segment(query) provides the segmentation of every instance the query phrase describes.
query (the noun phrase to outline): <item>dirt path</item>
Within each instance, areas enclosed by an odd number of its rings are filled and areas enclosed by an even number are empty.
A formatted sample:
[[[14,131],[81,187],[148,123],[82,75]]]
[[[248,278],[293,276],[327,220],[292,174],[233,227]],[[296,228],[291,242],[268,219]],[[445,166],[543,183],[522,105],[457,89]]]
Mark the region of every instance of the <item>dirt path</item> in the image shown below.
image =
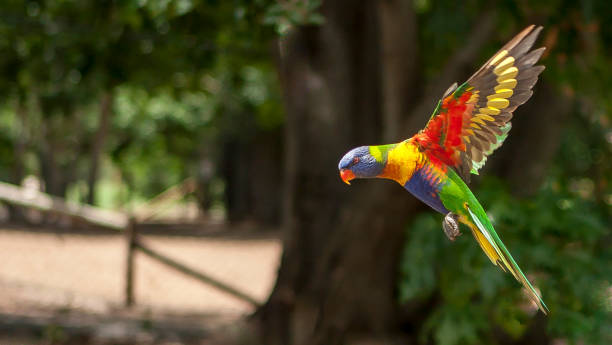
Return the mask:
[[[0,229],[0,313],[12,314],[35,313],[47,310],[76,310],[99,314],[107,314],[119,309],[123,300],[123,278],[125,251],[123,237],[115,235],[59,234]],[[180,237],[146,236],[145,240],[155,249],[225,282],[229,283],[262,301],[267,297],[275,278],[280,252],[279,240],[273,239],[248,240],[198,237]],[[140,254],[136,259],[136,296],[137,309],[153,314],[157,313],[242,315],[253,311],[249,305],[234,298],[173,271]]]

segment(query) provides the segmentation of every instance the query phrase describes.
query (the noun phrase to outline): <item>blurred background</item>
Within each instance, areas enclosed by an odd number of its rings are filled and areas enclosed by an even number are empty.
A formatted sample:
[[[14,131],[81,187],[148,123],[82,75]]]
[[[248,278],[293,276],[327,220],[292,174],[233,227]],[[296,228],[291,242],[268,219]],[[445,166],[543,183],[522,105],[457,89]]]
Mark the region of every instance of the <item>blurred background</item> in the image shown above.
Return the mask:
[[[0,344],[263,344],[267,345],[404,344],[612,344],[612,5],[607,0],[546,1],[340,0],[224,1],[160,0],[91,1],[86,0],[4,0],[0,10]],[[515,112],[511,134],[471,184],[504,242],[551,308],[549,317],[538,313],[512,278],[492,265],[469,234],[452,243],[443,235],[440,216],[388,181],[357,181],[349,188],[338,178],[337,161],[353,146],[401,141],[423,127],[438,99],[453,81],[463,82],[507,41],[530,23],[545,26],[536,46],[548,47],[541,61],[546,67],[530,101]]]

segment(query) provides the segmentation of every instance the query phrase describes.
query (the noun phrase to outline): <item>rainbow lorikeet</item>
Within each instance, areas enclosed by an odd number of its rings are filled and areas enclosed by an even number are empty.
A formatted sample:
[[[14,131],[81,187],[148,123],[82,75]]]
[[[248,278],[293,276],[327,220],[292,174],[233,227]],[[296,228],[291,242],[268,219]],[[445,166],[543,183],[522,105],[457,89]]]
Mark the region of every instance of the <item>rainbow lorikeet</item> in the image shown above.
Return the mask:
[[[375,146],[363,146],[352,149],[339,162],[340,177],[348,184],[354,178],[383,178],[395,180],[420,200],[444,215],[443,228],[450,241],[460,235],[459,222],[468,226],[482,249],[493,263],[505,271],[509,271],[526,289],[530,297],[545,314],[549,310],[509,252],[494,229],[482,207],[464,181],[469,182],[469,174],[477,174],[489,155],[503,143],[511,127],[510,121],[514,110],[529,99],[539,74],[544,70],[544,66],[534,66],[543,53],[545,48],[530,50],[542,28],[530,25],[504,46],[464,83],[457,87],[456,83],[447,90],[437,105],[425,128],[412,137],[399,143]]]

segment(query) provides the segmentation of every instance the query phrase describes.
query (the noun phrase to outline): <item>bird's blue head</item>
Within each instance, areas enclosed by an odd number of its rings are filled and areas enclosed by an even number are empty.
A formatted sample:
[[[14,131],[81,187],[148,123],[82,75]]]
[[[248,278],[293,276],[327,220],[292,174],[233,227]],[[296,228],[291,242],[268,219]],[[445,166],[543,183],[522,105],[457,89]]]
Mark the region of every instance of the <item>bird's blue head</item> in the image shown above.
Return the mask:
[[[381,174],[384,168],[384,162],[372,155],[370,146],[362,146],[353,149],[346,153],[340,161],[338,166],[342,180],[349,185],[352,179],[357,178],[370,178],[375,177]]]

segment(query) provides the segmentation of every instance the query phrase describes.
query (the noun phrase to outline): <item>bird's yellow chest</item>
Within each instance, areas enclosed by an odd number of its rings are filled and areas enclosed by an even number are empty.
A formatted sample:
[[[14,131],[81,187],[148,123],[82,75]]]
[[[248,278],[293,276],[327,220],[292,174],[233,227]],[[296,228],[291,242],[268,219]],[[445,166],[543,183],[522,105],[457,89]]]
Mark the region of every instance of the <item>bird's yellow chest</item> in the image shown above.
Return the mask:
[[[398,144],[395,148],[391,149],[388,153],[387,159],[387,163],[380,177],[391,179],[396,181],[404,186],[408,180],[412,177],[414,171],[422,166],[425,160],[424,156],[413,143],[408,140]]]

